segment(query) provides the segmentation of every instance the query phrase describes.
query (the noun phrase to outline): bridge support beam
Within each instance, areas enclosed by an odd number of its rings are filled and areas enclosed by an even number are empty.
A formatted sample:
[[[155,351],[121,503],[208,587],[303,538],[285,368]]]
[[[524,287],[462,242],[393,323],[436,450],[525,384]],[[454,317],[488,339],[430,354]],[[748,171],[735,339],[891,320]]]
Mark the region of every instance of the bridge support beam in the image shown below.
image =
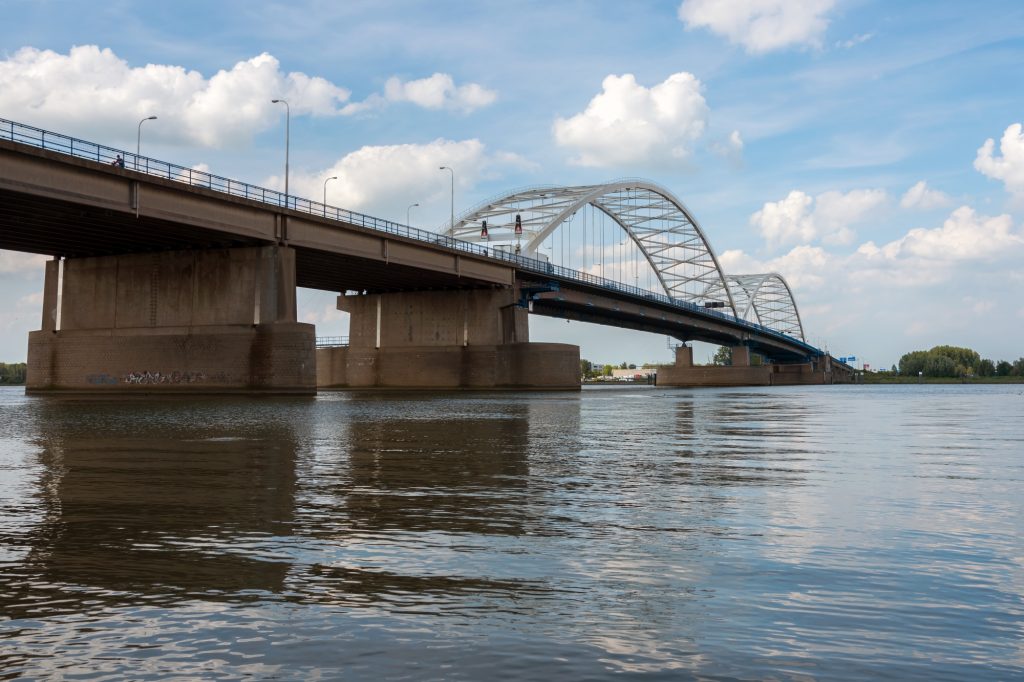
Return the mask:
[[[441,389],[455,388],[578,389],[580,385],[579,347],[569,344],[529,343],[527,310],[519,306],[517,292],[511,288],[446,291],[429,291],[339,296],[338,308],[351,314],[349,347],[322,349],[317,351],[318,386]]]
[[[66,259],[47,263],[41,330],[29,334],[27,391],[35,393],[258,393],[315,394],[315,327],[296,322],[295,253],[288,247],[266,246]]]

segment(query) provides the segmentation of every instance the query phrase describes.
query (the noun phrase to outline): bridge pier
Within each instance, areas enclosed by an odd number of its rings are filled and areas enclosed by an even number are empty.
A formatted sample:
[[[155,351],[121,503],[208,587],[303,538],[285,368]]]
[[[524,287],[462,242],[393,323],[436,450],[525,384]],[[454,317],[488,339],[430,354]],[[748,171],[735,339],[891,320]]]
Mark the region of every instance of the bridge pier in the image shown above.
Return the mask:
[[[579,347],[569,344],[529,343],[527,310],[519,306],[515,288],[494,288],[462,290],[404,292],[338,296],[338,308],[350,314],[350,346],[317,350],[318,387],[356,387],[446,389],[457,388],[578,389],[580,385]]]
[[[826,355],[805,363],[751,365],[750,349],[745,346],[732,346],[732,366],[698,366],[693,364],[693,349],[687,345],[676,348],[676,363],[672,366],[659,368],[657,382],[658,386],[698,387],[794,385],[816,385],[849,382],[849,376],[835,370],[831,357]]]
[[[47,262],[41,330],[29,334],[27,393],[258,393],[315,394],[315,327],[296,322],[295,252],[287,247],[265,246],[162,252],[55,260]]]

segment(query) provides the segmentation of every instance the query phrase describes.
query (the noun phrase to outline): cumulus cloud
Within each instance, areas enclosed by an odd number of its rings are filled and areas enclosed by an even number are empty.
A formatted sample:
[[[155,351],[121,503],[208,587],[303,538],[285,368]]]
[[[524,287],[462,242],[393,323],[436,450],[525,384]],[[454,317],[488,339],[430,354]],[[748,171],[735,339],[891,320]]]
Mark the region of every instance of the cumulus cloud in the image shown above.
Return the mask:
[[[567,119],[559,118],[554,122],[553,133],[557,144],[577,151],[579,155],[572,160],[579,165],[600,167],[655,163],[666,163],[686,158],[690,153],[692,143],[705,132],[709,112],[698,79],[690,73],[681,72],[669,76],[665,81],[650,88],[639,85],[632,74],[606,76],[602,83],[602,92],[592,99],[585,110]]]
[[[688,29],[705,28],[728,39],[732,43],[742,45],[750,53],[763,53],[796,45],[820,47],[822,36],[828,25],[825,15],[834,6],[834,0],[684,0],[678,10],[679,19],[685,23]]]
[[[858,189],[845,193],[834,191],[825,192],[814,198],[799,190],[791,191],[787,197],[777,202],[768,202],[758,211],[751,215],[750,222],[770,245],[801,242],[810,242],[820,239],[828,243],[848,244],[853,241],[854,234],[850,226],[862,221],[887,200],[886,191],[878,189]]]
[[[994,156],[994,140],[990,138],[978,149],[974,165],[977,170],[988,177],[1003,181],[1006,190],[1019,197],[1024,197],[1024,132],[1020,123],[1016,123],[1007,127],[1000,141],[1000,147],[1001,157]]]
[[[873,242],[866,242],[857,252],[870,258],[884,258],[890,260],[915,257],[932,261],[984,260],[1018,251],[1024,246],[1024,237],[1014,231],[1011,217],[1006,214],[994,217],[980,216],[970,206],[961,206],[950,215],[938,229],[915,228],[899,239],[878,248]]]
[[[502,169],[510,166],[525,167],[530,165],[517,155],[502,152],[488,153],[484,144],[476,139],[460,141],[438,139],[425,144],[405,144],[363,147],[346,155],[328,168],[309,173],[297,172],[291,178],[291,185],[299,195],[321,198],[325,178],[335,176],[339,179],[327,184],[327,200],[329,204],[405,222],[405,208],[412,203],[422,204],[416,211],[417,216],[443,215],[446,223],[450,208],[450,174],[438,170],[441,165],[455,168],[456,193],[471,188],[477,180],[495,177]],[[282,179],[274,177],[266,181],[269,186],[280,187]]]
[[[900,201],[900,207],[907,209],[918,209],[927,210],[948,205],[951,200],[946,194],[938,190],[934,190],[928,187],[926,181],[922,180],[913,185],[902,197]]]
[[[878,329],[887,328],[887,335],[927,335],[930,345],[975,337],[962,345],[991,345],[994,332],[1013,334],[1016,321],[1002,316],[979,327],[973,314],[986,314],[993,310],[1015,310],[1018,306],[1015,287],[1005,285],[1021,279],[1018,263],[1024,255],[1024,233],[1005,215],[992,217],[979,214],[969,206],[961,206],[937,227],[909,229],[899,238],[880,246],[868,241],[851,252],[840,252],[813,245],[800,245],[778,257],[762,260],[741,251],[726,251],[718,257],[727,272],[780,272],[792,286],[806,330],[815,344],[828,347],[819,335],[827,335],[843,341],[842,354],[856,347],[866,356],[871,348],[879,349],[874,339]],[[963,300],[964,291],[979,292],[974,300]],[[887,365],[897,359],[876,358],[871,361]]]
[[[718,256],[718,260],[725,272],[735,274],[775,272],[781,274],[794,289],[803,288],[813,288],[822,284],[836,258],[821,247],[802,245],[793,248],[790,252],[770,260],[759,260],[739,250],[728,250]]]
[[[238,145],[275,124],[284,114],[283,107],[270,103],[273,98],[288,100],[293,115],[331,116],[341,114],[341,104],[347,100],[350,92],[324,79],[296,72],[284,73],[277,59],[266,52],[207,77],[179,66],[150,64],[134,68],[110,50],[88,45],[73,48],[66,54],[26,47],[0,62],[0,107],[6,116],[39,126],[116,139],[132,138],[139,120],[152,114],[160,117],[147,130],[147,136],[164,141],[219,147]]]
[[[1014,272],[1018,261],[1024,254],[1024,235],[1014,229],[1009,215],[992,217],[979,215],[968,205],[954,210],[939,228],[913,228],[898,239],[880,246],[869,240],[850,254],[837,254],[818,246],[800,245],[775,258],[760,260],[740,250],[726,251],[719,255],[719,261],[727,273],[778,272],[784,276],[796,293],[801,307],[855,296],[864,301],[867,309],[880,309],[892,304],[895,289],[918,289],[969,277],[978,270],[978,262],[986,262],[985,273],[1008,268],[1007,274]]]
[[[389,78],[385,85],[385,98],[392,102],[410,102],[427,109],[451,109],[465,112],[469,112],[492,104],[497,99],[497,93],[473,82],[457,87],[451,75],[443,73],[436,73],[429,77],[417,80],[403,81],[396,77]]]

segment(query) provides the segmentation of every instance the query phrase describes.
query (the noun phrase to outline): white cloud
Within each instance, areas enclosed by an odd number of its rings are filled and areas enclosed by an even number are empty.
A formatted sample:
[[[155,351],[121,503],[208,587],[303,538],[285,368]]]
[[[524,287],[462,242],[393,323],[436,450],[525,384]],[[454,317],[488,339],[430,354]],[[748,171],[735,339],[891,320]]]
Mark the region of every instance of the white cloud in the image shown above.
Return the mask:
[[[750,222],[770,245],[789,243],[810,242],[821,239],[828,243],[848,244],[853,241],[854,234],[850,226],[863,220],[887,200],[886,191],[878,189],[857,189],[846,193],[831,191],[820,194],[815,198],[799,190],[791,191],[787,197],[777,202],[768,202],[758,211],[751,215]]]
[[[874,37],[874,33],[866,33],[864,34],[857,34],[849,39],[841,41],[837,41],[834,45],[838,48],[849,49],[870,40]]]
[[[739,250],[728,250],[718,256],[719,262],[725,272],[731,274],[748,274],[774,272],[782,275],[793,289],[818,287],[824,282],[835,262],[836,258],[821,247],[802,245],[795,247],[784,255],[768,260],[759,260]]]
[[[990,138],[978,149],[974,165],[977,170],[988,177],[995,179],[1002,180],[1007,191],[1019,196],[1024,196],[1024,132],[1020,123],[1014,123],[1006,128],[1000,141],[1001,158],[993,156],[994,140]]]
[[[67,55],[26,47],[0,62],[0,108],[4,115],[37,126],[119,140],[133,139],[139,120],[152,114],[160,117],[146,128],[147,138],[170,142],[199,144],[214,147],[235,146],[246,142],[255,134],[276,124],[284,116],[284,107],[270,103],[273,98],[287,99],[293,115],[333,116],[342,113],[340,105],[348,99],[350,92],[323,79],[296,72],[284,74],[277,59],[266,53],[241,62],[206,79],[202,74],[176,66],[151,64],[134,68],[110,50],[89,45],[73,47]]]
[[[295,173],[290,184],[298,195],[322,198],[324,179],[333,176],[339,177],[327,185],[327,199],[329,204],[405,222],[405,208],[414,202],[422,205],[415,210],[419,225],[429,215],[448,217],[450,209],[450,174],[439,170],[440,165],[455,168],[456,193],[471,188],[478,179],[495,177],[498,169],[528,165],[522,158],[510,153],[488,153],[483,143],[475,139],[460,141],[438,139],[426,144],[406,144],[379,146],[365,146],[345,156],[328,168],[310,173]],[[281,185],[280,177],[267,180],[269,186],[277,187]]]
[[[834,292],[872,292],[882,304],[888,286],[910,287],[932,285],[950,279],[959,268],[976,269],[978,261],[993,262],[1008,259],[1014,262],[1024,255],[1024,235],[1014,231],[1011,218],[1007,215],[992,217],[978,215],[970,206],[962,206],[951,213],[940,228],[913,228],[900,238],[880,246],[871,241],[861,244],[853,253],[843,256],[812,245],[797,245],[787,253],[768,260],[759,260],[739,250],[724,251],[718,258],[724,270],[729,273],[760,272],[780,272],[794,288],[821,294],[826,289]]]
[[[681,72],[669,76],[665,81],[650,88],[639,85],[632,74],[606,76],[602,84],[602,92],[591,100],[586,110],[567,119],[559,118],[554,122],[553,133],[557,144],[577,151],[579,155],[572,160],[579,165],[600,167],[630,165],[646,163],[657,164],[681,160],[689,156],[691,144],[705,132],[709,110],[701,91],[701,82],[690,73]]]
[[[951,201],[949,197],[944,193],[938,190],[934,190],[928,187],[926,181],[922,180],[913,185],[903,196],[900,201],[900,207],[907,209],[918,209],[927,210],[948,205]]]
[[[834,0],[684,0],[678,9],[678,16],[686,25],[688,29],[706,28],[717,34],[728,38],[730,42],[743,45],[749,53],[762,53],[797,45],[820,46],[822,36],[828,25],[828,20],[823,16],[834,6]]]
[[[456,86],[453,77],[444,73],[436,73],[427,78],[403,82],[397,77],[389,78],[385,85],[385,98],[392,102],[410,102],[427,109],[450,109],[468,112],[490,105],[497,99],[497,93],[474,83]]]
[[[881,257],[890,260],[902,258],[917,258],[932,261],[944,261],[983,260],[1010,254],[1024,248],[1024,237],[1012,231],[1013,225],[1011,217],[1006,214],[994,217],[980,216],[969,206],[961,206],[946,219],[941,227],[932,229],[920,228],[912,229],[903,237],[878,248],[872,241],[862,245],[857,252],[872,258]]]
[[[12,251],[0,250],[0,274],[33,274],[42,273],[45,263],[50,258],[46,256]]]
[[[951,342],[981,348],[991,345],[995,334],[1014,333],[1015,318],[991,314],[999,310],[1020,311],[1016,288],[1006,285],[1020,280],[1019,263],[1024,254],[1024,235],[1019,228],[1015,231],[1009,216],[979,216],[970,206],[964,206],[953,211],[940,227],[910,229],[902,237],[880,246],[868,241],[851,253],[837,253],[818,246],[801,245],[776,258],[761,260],[741,251],[725,251],[718,259],[728,273],[777,271],[787,279],[794,292],[806,331],[814,344],[828,346],[821,334],[842,342],[841,352],[860,347],[862,357],[874,344],[878,329],[887,329],[890,336],[904,334],[921,336],[925,346]],[[888,366],[898,358],[873,357],[869,362]],[[985,325],[977,325],[977,316],[985,316]]]
[[[710,149],[715,153],[722,157],[735,163],[741,162],[744,147],[744,143],[741,135],[738,130],[734,130],[725,141],[715,142],[710,145]]]

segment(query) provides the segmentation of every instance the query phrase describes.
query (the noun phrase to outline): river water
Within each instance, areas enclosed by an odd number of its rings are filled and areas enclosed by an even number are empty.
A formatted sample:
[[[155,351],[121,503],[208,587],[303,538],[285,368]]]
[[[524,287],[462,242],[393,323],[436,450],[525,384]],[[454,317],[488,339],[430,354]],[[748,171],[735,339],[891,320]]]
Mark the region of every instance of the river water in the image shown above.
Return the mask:
[[[0,679],[597,679],[631,677],[733,679],[1007,679],[1024,675],[1024,386],[913,386],[742,389],[586,388],[578,393],[325,393],[314,399],[250,399],[69,401],[25,397],[19,389],[0,389]]]

